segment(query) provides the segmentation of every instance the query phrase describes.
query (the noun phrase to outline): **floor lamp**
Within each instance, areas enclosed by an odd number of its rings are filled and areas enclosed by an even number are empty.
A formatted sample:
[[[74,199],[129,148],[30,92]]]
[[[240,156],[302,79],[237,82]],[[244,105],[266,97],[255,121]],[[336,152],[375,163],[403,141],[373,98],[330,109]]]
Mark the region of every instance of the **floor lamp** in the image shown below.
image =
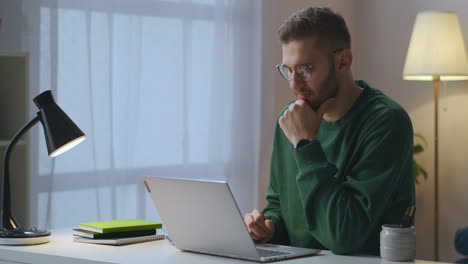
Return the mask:
[[[403,72],[403,80],[428,81],[433,81],[434,85],[434,226],[434,244],[435,260],[439,260],[438,249],[438,238],[439,234],[438,227],[438,137],[438,111],[439,85],[440,81],[447,81],[468,80],[468,63],[462,34],[457,16],[455,12],[443,11],[426,11],[418,13],[416,18],[408,49]]]

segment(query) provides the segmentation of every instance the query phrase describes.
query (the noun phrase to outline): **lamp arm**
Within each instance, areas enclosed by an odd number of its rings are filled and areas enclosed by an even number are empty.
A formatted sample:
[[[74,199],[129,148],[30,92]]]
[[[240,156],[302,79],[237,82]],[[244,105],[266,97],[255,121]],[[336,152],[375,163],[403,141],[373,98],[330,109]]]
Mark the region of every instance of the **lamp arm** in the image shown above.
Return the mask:
[[[9,160],[13,149],[16,144],[21,137],[41,119],[39,115],[35,117],[20,129],[14,136],[8,145],[5,151],[4,155],[4,159],[3,188],[2,207],[1,211],[0,224],[0,228],[11,230],[20,227],[16,220],[11,212],[10,186],[9,167]]]

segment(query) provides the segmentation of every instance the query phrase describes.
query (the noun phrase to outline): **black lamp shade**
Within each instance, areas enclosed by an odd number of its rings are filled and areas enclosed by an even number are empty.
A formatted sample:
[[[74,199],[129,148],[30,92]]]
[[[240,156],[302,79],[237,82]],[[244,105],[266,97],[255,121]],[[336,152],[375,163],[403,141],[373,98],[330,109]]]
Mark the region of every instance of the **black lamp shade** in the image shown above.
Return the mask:
[[[50,90],[48,90],[40,94],[33,99],[34,102],[39,109],[38,115],[43,126],[49,156],[54,157],[62,153],[75,146],[85,139],[85,135],[79,128],[56,103]]]

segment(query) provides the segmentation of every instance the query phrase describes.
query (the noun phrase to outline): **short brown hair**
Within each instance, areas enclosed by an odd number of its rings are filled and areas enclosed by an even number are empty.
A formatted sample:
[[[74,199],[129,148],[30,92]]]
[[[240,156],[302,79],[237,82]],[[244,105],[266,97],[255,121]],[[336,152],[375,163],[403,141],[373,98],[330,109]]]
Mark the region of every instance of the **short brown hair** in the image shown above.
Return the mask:
[[[322,45],[328,45],[337,46],[332,48],[351,48],[351,38],[347,27],[344,18],[339,14],[326,7],[308,7],[294,13],[287,18],[279,28],[278,33],[280,39],[282,43],[287,43],[293,40],[296,40],[308,37],[318,37]]]

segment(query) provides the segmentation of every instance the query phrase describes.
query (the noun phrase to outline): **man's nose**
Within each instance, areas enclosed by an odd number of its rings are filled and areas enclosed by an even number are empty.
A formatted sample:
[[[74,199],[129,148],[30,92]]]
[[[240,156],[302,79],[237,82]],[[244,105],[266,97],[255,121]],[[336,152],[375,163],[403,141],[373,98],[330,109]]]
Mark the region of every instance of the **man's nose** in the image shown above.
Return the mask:
[[[305,82],[297,75],[295,71],[292,72],[289,83],[290,89],[297,91],[301,90],[301,89]]]

